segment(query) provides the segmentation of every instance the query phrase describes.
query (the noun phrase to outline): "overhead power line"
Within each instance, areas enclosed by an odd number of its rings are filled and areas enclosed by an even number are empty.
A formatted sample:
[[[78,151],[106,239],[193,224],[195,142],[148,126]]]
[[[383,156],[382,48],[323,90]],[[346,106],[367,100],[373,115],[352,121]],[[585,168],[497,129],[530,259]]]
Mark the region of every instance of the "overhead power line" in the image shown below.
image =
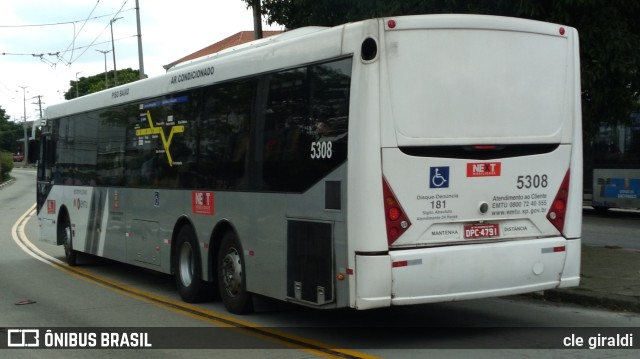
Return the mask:
[[[135,10],[135,8],[132,8],[114,13],[106,14],[93,17],[83,20],[77,20],[61,22],[52,23],[32,24],[8,25],[0,25],[0,28],[18,28],[37,27],[54,26],[63,25],[76,24],[82,22],[86,20],[94,20],[103,18],[108,17],[112,17],[122,12],[126,12],[128,11]]]
[[[83,52],[74,59],[73,54],[73,50],[70,57],[68,61],[65,61],[64,56],[70,49],[65,50],[61,56],[58,56],[58,62],[52,65],[54,66],[61,61],[69,65],[70,65],[77,60],[92,46],[93,46],[100,36],[106,31],[106,26],[94,39],[90,45],[85,47]],[[128,0],[125,0],[120,8],[112,18],[109,23],[110,26],[114,18],[121,13]],[[86,20],[82,27],[75,36],[70,46],[75,45],[75,41],[77,37],[80,33],[84,27]],[[89,15],[89,18],[97,6],[100,0],[98,0],[94,8]],[[88,17],[87,20],[88,22]]]
[[[42,61],[51,65],[51,66],[55,66],[55,63],[52,63],[46,60],[45,56],[55,56],[57,59],[62,51],[55,51],[57,52],[33,53],[24,53],[4,52],[0,52],[0,55],[9,56],[28,56],[39,57]],[[88,45],[80,46],[74,48],[73,50],[77,50],[88,49],[100,45],[106,44],[110,44],[112,42],[109,40],[99,42],[94,42]],[[138,35],[131,35],[114,39],[114,41],[119,41],[128,39],[132,37],[136,37]],[[58,59],[61,61],[67,64],[71,64],[64,61],[64,59]],[[78,60],[79,56],[74,60],[72,61]]]
[[[58,56],[58,60],[60,61],[64,59],[64,55],[69,51],[69,48],[71,48],[75,47],[75,42],[77,38],[84,28],[89,19],[97,7],[100,1],[101,0],[97,0],[96,3],[88,16],[84,21],[81,28],[76,33],[75,28],[75,23],[74,26],[74,35],[73,39],[67,48],[68,49],[63,52],[62,56]],[[73,50],[71,50],[71,55],[69,60],[68,63],[71,64],[73,59]]]
[[[98,5],[101,0],[97,0],[93,8],[86,19],[80,20],[68,21],[52,23],[12,25],[0,25],[0,29],[5,28],[19,28],[70,25],[74,25],[74,36],[66,50],[28,52],[12,51],[0,51],[0,55],[11,56],[30,56],[37,57],[43,62],[53,67],[61,62],[66,65],[70,65],[79,59],[89,48],[111,42],[107,41],[96,43],[106,30],[106,26],[94,40],[88,45],[76,46],[76,40],[86,25],[89,21],[108,17],[113,18],[124,12],[135,10],[135,8],[123,9],[129,0],[124,0],[123,4],[117,12],[98,16],[92,16]],[[117,41],[137,36],[133,35],[112,40]],[[75,50],[85,50],[79,55],[74,57]],[[75,28],[77,23],[82,23],[80,29],[76,32]],[[71,51],[70,57],[65,56]]]

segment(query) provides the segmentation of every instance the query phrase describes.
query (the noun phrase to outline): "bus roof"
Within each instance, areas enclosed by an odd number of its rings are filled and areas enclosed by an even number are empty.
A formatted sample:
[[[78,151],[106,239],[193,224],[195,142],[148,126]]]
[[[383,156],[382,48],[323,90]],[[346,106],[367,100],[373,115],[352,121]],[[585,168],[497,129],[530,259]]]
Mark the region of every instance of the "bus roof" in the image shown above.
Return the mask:
[[[65,102],[49,106],[46,110],[46,118],[54,118],[119,104],[128,103],[203,86],[304,64],[348,55],[359,51],[359,41],[373,33],[385,30],[422,29],[437,28],[443,29],[452,28],[509,30],[547,34],[552,34],[558,26],[538,21],[483,15],[414,15],[414,16],[392,17],[398,25],[393,29],[389,29],[386,19],[373,19],[341,25],[332,28],[316,27],[306,27],[286,32],[282,34],[233,47],[212,55],[171,68],[166,74],[122,85]],[[358,40],[358,46],[346,45],[344,39],[347,33]]]

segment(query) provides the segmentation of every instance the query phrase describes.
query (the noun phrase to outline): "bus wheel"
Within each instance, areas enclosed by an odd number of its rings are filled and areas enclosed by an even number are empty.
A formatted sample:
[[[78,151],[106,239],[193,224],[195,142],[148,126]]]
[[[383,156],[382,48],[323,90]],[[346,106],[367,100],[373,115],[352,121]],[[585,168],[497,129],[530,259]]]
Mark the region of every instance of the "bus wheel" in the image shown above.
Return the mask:
[[[232,313],[237,314],[244,314],[252,312],[253,308],[251,294],[246,291],[246,283],[245,268],[242,250],[236,235],[232,232],[227,232],[222,239],[217,261],[217,270],[219,290],[221,298],[227,310]]]
[[[58,229],[57,228],[58,243],[62,243],[64,248],[66,262],[71,266],[77,266],[77,251],[74,250],[72,244],[72,231],[70,221],[67,216],[63,216],[59,222]]]
[[[206,299],[208,289],[210,289],[202,279],[202,266],[194,231],[191,226],[183,226],[178,233],[177,240],[175,270],[175,278],[179,293],[184,302],[193,303],[202,301]]]

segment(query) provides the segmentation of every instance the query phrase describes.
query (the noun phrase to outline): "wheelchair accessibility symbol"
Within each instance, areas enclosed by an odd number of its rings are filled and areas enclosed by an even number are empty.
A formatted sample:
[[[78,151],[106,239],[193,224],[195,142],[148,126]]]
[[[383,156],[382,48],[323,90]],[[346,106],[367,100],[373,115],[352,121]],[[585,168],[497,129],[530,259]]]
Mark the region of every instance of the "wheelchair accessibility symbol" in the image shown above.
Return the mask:
[[[430,167],[430,181],[429,188],[449,188],[449,169],[448,165],[443,167]]]

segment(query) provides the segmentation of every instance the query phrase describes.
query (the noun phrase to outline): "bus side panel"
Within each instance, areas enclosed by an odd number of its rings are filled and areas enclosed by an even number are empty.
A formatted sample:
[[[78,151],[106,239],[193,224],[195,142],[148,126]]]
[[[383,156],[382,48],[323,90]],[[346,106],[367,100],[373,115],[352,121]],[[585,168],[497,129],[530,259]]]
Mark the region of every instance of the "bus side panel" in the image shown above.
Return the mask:
[[[67,208],[72,227],[72,241],[74,249],[81,252],[87,252],[93,254],[98,254],[91,251],[92,240],[88,240],[87,236],[91,235],[93,231],[89,228],[90,210],[92,203],[94,188],[81,186],[64,186],[63,188],[65,203],[64,203]]]
[[[640,170],[628,169],[594,169],[593,173],[593,206],[597,208],[638,208],[640,196]]]
[[[124,241],[118,247],[125,252],[121,255],[126,256],[126,262],[135,265],[148,268],[170,274],[171,264],[170,258],[171,252],[171,239],[176,222],[185,212],[184,197],[190,197],[190,193],[184,193],[184,191],[164,189],[153,189],[131,188],[118,193],[119,201],[126,206],[125,227],[124,236],[119,237]],[[200,255],[204,252],[202,245],[200,245]]]
[[[44,200],[43,206],[38,214],[39,227],[39,240],[43,242],[55,245],[58,245],[57,240],[57,228],[58,216],[63,203],[63,187],[59,186],[53,186]]]

